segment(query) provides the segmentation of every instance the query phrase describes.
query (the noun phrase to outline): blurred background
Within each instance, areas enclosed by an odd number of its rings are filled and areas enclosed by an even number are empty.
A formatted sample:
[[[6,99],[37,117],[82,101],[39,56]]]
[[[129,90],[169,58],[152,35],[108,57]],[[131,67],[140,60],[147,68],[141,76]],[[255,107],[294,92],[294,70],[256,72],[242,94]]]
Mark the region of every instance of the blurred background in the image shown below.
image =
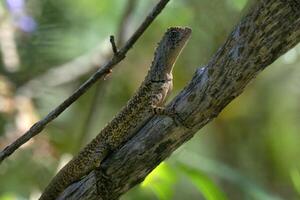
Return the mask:
[[[246,89],[244,93],[227,106],[215,120],[203,128],[188,142],[181,147],[168,159],[160,165],[148,176],[144,182],[127,193],[120,199],[127,200],[143,199],[148,200],[175,200],[184,199],[229,200],[233,199],[260,200],[300,199],[300,66],[300,46],[298,45],[275,62],[256,78]],[[111,49],[109,42],[109,35],[114,34],[120,46],[127,39],[157,2],[157,0],[140,1],[136,0],[42,0],[1,0],[0,5],[0,148],[2,149],[22,134],[35,122],[40,119],[67,97],[103,63],[110,57]],[[0,166],[0,200],[37,199],[40,193],[61,166],[65,163],[99,132],[104,125],[115,115],[131,96],[145,76],[152,59],[155,46],[167,28],[171,26],[190,26],[193,30],[192,38],[177,62],[174,73],[175,88],[172,93],[173,97],[188,83],[197,67],[207,63],[210,58],[223,43],[234,26],[248,10],[254,2],[245,0],[173,0],[130,51],[124,61],[116,67],[111,75],[97,84],[91,89],[39,135],[23,146]]]

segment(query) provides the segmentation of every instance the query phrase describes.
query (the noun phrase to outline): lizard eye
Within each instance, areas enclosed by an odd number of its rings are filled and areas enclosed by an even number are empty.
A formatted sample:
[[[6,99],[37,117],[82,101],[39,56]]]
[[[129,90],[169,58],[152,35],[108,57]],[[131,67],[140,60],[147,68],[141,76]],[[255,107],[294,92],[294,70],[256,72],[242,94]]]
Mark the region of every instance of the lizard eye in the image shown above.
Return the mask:
[[[178,32],[174,30],[173,29],[170,33],[171,38],[170,36],[171,43],[172,42],[177,41],[177,39],[179,36],[179,32]]]

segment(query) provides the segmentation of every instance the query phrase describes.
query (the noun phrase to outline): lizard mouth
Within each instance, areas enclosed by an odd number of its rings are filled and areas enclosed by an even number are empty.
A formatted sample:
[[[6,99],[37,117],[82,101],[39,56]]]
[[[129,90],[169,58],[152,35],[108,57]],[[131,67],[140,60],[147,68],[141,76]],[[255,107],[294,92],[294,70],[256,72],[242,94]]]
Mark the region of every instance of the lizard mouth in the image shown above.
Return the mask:
[[[172,73],[173,66],[182,50],[186,44],[189,39],[191,35],[192,31],[190,28],[186,27],[172,27],[167,30],[167,34],[169,34],[168,40],[167,41],[165,45],[165,48],[167,60],[168,66],[170,66],[168,73]]]

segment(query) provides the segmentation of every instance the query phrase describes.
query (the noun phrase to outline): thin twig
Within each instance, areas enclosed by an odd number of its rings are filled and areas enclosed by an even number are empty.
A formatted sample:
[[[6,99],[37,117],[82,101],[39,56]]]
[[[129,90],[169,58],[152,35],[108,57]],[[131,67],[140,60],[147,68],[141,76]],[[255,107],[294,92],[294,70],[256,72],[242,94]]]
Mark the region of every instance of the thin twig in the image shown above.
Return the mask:
[[[114,54],[118,54],[118,50],[115,42],[115,38],[114,35],[111,35],[110,38],[110,42],[112,46],[112,49]]]
[[[120,50],[118,54],[113,56],[111,60],[101,67],[69,97],[53,110],[44,118],[39,121],[32,126],[29,130],[14,142],[8,146],[4,148],[4,149],[0,154],[0,163],[22,145],[33,137],[38,134],[44,129],[47,124],[56,118],[73,103],[82,95],[98,80],[102,78],[107,74],[110,73],[111,69],[122,60],[125,58],[126,54],[144,32],[165,7],[170,0],[160,0],[138,28],[131,37]]]
[[[86,136],[89,131],[89,127],[91,127],[91,122],[95,112],[96,114],[97,112],[97,103],[105,96],[106,90],[106,85],[110,82],[105,82],[101,83],[102,82],[95,84],[95,91],[93,96],[89,104],[89,108],[87,112],[87,116],[79,134],[78,144],[77,146],[81,147],[84,143],[86,140]],[[117,36],[118,41],[116,45],[121,46],[124,44],[126,36],[127,30],[130,26],[128,24],[130,23],[130,19],[136,6],[137,2],[137,0],[128,0],[123,13],[120,19],[120,22],[118,27]]]
[[[105,40],[90,51],[63,64],[53,67],[29,80],[23,82],[17,86],[17,93],[31,97],[35,97],[39,96],[44,93],[46,87],[51,87],[58,86],[69,83],[74,81],[79,80],[84,77],[93,73],[98,66],[104,65],[107,61],[112,55],[112,53],[108,47],[107,40]],[[127,4],[119,25],[120,29],[116,35],[116,46],[120,47],[124,44],[125,40],[129,38],[129,30],[132,30],[132,24],[130,20],[131,16],[131,11],[137,2],[137,0],[128,0],[128,4]],[[7,73],[3,75],[10,76]],[[3,73],[1,69],[0,67],[0,72]]]

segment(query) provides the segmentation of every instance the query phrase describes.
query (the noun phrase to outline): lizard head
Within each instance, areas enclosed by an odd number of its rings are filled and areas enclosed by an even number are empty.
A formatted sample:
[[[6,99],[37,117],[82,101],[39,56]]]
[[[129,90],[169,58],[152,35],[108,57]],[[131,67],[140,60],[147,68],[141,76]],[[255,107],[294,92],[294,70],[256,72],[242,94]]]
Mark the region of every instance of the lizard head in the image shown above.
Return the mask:
[[[172,80],[172,72],[173,66],[177,59],[181,51],[184,47],[190,37],[191,33],[191,29],[186,27],[172,27],[167,30],[162,39],[159,43],[155,52],[155,56],[151,67],[150,74],[151,80],[156,81],[163,81]]]

